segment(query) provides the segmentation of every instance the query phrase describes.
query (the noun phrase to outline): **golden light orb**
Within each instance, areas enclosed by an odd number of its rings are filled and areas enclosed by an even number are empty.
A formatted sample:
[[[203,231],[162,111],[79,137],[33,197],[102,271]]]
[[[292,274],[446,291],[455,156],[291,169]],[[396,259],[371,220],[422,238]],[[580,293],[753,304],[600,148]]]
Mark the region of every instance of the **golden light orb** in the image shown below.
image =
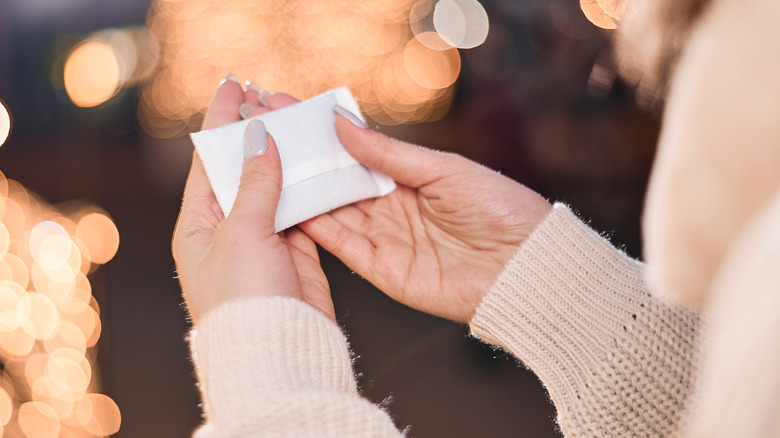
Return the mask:
[[[404,53],[404,65],[408,73],[417,84],[430,89],[441,89],[449,86],[453,84],[457,78],[460,72],[461,63],[460,56],[457,49],[439,50],[435,50],[425,46],[418,39],[411,39],[407,44]]]
[[[118,250],[119,242],[119,233],[114,223],[107,215],[97,212],[87,214],[78,220],[76,232],[76,237],[82,241],[86,246],[88,250],[88,255],[93,263],[103,264],[112,259]]]
[[[115,95],[121,86],[120,67],[116,53],[110,45],[100,40],[88,40],[75,47],[66,60],[64,67],[63,78],[66,91],[73,103],[80,107],[92,107],[102,104]]]
[[[605,11],[597,0],[580,0],[580,6],[583,13],[589,21],[598,27],[605,29],[616,29],[618,25],[616,20]]]
[[[17,413],[19,425],[26,437],[31,438],[57,438],[60,432],[60,423],[55,412],[49,405],[39,402],[28,402],[21,405]]]

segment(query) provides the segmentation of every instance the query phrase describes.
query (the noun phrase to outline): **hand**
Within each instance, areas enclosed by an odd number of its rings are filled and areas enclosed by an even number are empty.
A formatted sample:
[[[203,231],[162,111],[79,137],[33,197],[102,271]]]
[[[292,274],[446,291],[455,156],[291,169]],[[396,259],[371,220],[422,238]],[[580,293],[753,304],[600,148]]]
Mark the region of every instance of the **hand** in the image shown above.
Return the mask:
[[[338,116],[336,124],[338,134],[346,149],[360,162],[393,178],[400,186],[385,197],[359,202],[305,222],[299,226],[319,244],[395,300],[419,310],[456,321],[467,322],[473,315],[483,296],[525,239],[548,213],[552,206],[539,195],[520,184],[460,156],[434,151],[392,139],[368,129],[363,129]]]
[[[229,218],[224,218],[207,178],[202,162],[195,152],[185,191],[182,207],[173,237],[172,249],[185,299],[193,321],[197,325],[204,315],[224,302],[234,299],[263,296],[290,296],[305,301],[335,321],[335,315],[326,277],[321,269],[315,243],[299,229],[293,228],[278,234],[274,233],[274,220],[281,189],[281,166],[277,149],[272,137],[267,135],[267,152],[245,161],[239,190]],[[246,93],[236,81],[225,81],[216,92],[203,124],[205,130],[240,120],[239,106],[243,114],[253,116],[298,102],[290,96],[276,93],[266,100],[269,107],[261,106],[257,99],[257,90],[249,86]]]

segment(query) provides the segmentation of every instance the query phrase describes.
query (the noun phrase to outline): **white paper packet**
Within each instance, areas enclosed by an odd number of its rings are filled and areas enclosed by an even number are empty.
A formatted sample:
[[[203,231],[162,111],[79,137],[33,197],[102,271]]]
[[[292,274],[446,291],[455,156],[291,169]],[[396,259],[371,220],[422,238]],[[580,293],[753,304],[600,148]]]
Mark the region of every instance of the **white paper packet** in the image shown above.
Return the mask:
[[[360,164],[344,149],[335,131],[335,114],[333,108],[337,103],[362,119],[358,105],[348,89],[344,87],[328,91],[311,99],[255,117],[264,122],[267,130],[273,137],[279,150],[283,173],[283,187],[275,221],[276,232],[281,231],[318,215],[361,200],[385,195],[395,188],[393,180]],[[230,213],[238,188],[244,159],[243,152],[244,131],[251,118],[240,122],[190,134],[191,138],[201,159],[218,202],[226,216]]]

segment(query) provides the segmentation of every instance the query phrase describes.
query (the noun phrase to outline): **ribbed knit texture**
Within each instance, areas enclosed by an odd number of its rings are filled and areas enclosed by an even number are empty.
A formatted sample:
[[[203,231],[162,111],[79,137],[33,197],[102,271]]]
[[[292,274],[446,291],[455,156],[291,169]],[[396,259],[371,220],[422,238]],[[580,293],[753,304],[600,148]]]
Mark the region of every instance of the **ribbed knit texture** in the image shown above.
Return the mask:
[[[387,413],[358,395],[346,340],[339,327],[310,306],[296,299],[277,297],[228,301],[206,315],[190,337],[192,353],[203,396],[206,424],[195,433],[196,438],[227,437],[401,437]]]
[[[557,206],[521,247],[484,298],[470,324],[473,334],[489,343],[505,348],[537,374],[548,390],[558,412],[558,424],[565,435],[571,437],[669,436],[675,434],[692,388],[699,320],[695,314],[661,302],[649,292],[643,278],[643,265],[620,252],[581,222],[563,204]]]

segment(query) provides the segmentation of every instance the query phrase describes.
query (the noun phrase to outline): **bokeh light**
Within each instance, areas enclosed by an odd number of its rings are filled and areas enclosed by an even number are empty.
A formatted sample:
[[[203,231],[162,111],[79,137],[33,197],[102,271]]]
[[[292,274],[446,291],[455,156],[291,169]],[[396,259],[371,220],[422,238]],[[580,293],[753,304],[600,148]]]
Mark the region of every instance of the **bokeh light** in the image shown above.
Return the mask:
[[[77,223],[76,234],[77,239],[83,243],[88,252],[87,256],[91,262],[98,264],[104,264],[113,258],[119,246],[119,234],[117,229],[113,222],[106,214],[99,212],[91,212],[80,218]]]
[[[435,5],[433,20],[435,29],[442,37],[446,41],[454,47],[468,49],[481,45],[487,37],[489,28],[489,21],[486,11],[477,0],[441,0]]]
[[[27,438],[57,438],[60,431],[60,423],[54,410],[49,405],[39,402],[26,402],[19,407],[18,414],[18,420],[21,430]]]
[[[2,387],[0,387],[0,425],[4,426],[10,421],[13,411],[13,401],[11,395]]]
[[[92,107],[102,104],[114,95],[120,87],[120,71],[119,62],[115,53],[111,46],[102,41],[96,40],[88,40],[78,45],[70,54],[65,63],[63,77],[65,89],[73,103],[81,107]]]
[[[144,27],[133,27],[121,29],[109,29],[95,33],[79,40],[69,51],[66,57],[55,60],[53,75],[55,88],[63,87],[74,104],[81,107],[92,107],[102,104],[117,94],[121,88],[133,86],[149,77],[156,66],[158,50],[156,41]],[[61,41],[60,45],[69,46],[68,41]]]
[[[11,127],[11,121],[10,112],[2,101],[0,101],[0,147],[4,144],[10,133]]]
[[[99,436],[105,436],[110,435],[118,431],[121,421],[120,411],[114,401],[110,398],[101,394],[94,393],[87,396],[91,405],[92,413],[90,420],[85,426],[88,431]]]
[[[605,29],[616,29],[618,26],[617,18],[613,16],[618,14],[618,11],[623,11],[619,8],[620,0],[580,0],[580,6],[583,13],[590,22],[599,27]],[[602,1],[605,5],[609,2],[610,8],[612,15],[605,10],[602,5]]]
[[[451,104],[452,86],[460,72],[459,52],[434,29],[433,16],[436,5],[444,1],[438,21],[441,27],[451,32],[450,41],[457,40],[462,47],[474,47],[484,41],[488,26],[485,10],[474,0],[428,0],[422,2],[411,0],[380,0],[365,2],[354,0],[320,1],[274,0],[235,0],[222,4],[203,0],[178,1],[157,0],[152,3],[146,26],[159,44],[159,68],[143,87],[139,111],[143,128],[157,137],[168,137],[199,128],[204,111],[217,84],[228,72],[270,91],[282,91],[304,99],[338,86],[349,86],[364,113],[379,123],[392,124],[432,121],[442,117]],[[401,87],[409,77],[414,78],[415,90],[408,92]],[[410,72],[399,72],[388,60],[410,66]]]
[[[425,46],[437,50],[444,50],[452,48],[454,46],[444,39],[437,30],[434,24],[434,15],[436,6],[438,3],[434,0],[419,0],[412,5],[409,16],[409,22],[410,28],[415,37]]]
[[[625,12],[627,4],[627,0],[598,0],[599,5],[604,12],[616,20],[621,20]]]
[[[416,83],[427,89],[433,90],[445,88],[453,84],[457,78],[460,72],[461,63],[459,54],[456,49],[442,50],[441,51],[428,48],[416,39],[410,39],[406,47],[404,53],[404,65],[408,73]]]
[[[118,407],[109,397],[99,393],[99,382],[93,379],[97,342],[102,331],[98,305],[92,295],[91,285],[87,275],[115,256],[119,242],[119,234],[111,218],[103,211],[93,206],[83,206],[66,215],[36,197],[16,181],[7,179],[0,172],[0,308],[0,436],[23,436],[28,438],[108,436],[118,431],[122,420]]]

